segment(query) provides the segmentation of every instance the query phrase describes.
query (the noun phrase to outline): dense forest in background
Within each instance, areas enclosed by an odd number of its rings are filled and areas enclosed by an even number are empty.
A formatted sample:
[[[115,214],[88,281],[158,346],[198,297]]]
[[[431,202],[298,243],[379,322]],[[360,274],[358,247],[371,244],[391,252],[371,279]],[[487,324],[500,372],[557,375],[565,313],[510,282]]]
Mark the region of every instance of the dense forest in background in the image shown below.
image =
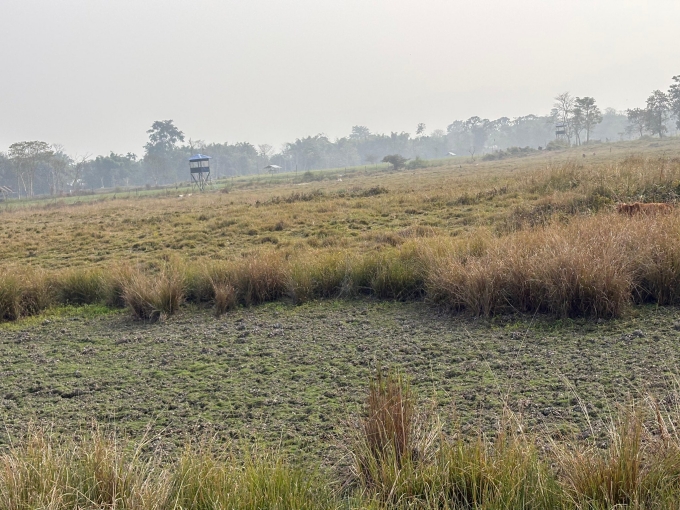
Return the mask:
[[[677,135],[680,128],[680,75],[674,76],[668,92],[656,90],[648,97],[645,107],[620,112],[612,108],[601,110],[593,97],[573,97],[568,93],[556,95],[551,114],[542,116],[528,115],[511,119],[506,117],[490,120],[474,116],[466,120],[455,120],[445,130],[437,129],[427,134],[425,124],[418,124],[414,135],[405,132],[385,134],[374,133],[366,126],[354,126],[348,136],[332,140],[323,134],[301,138],[283,145],[278,151],[269,144],[254,145],[248,142],[230,143],[208,143],[187,138],[172,120],[156,121],[147,132],[149,139],[142,156],[131,153],[78,157],[70,156],[64,147],[40,141],[25,141],[12,144],[6,153],[0,152],[0,186],[7,188],[0,196],[28,196],[67,193],[80,190],[149,185],[156,186],[189,180],[188,157],[199,152],[211,156],[212,177],[217,178],[262,173],[267,165],[277,165],[284,171],[300,171],[374,164],[395,155],[412,160],[443,158],[452,155],[465,156],[469,158],[498,159],[511,154],[522,154],[536,150],[551,150],[573,146],[631,139],[647,136]]]

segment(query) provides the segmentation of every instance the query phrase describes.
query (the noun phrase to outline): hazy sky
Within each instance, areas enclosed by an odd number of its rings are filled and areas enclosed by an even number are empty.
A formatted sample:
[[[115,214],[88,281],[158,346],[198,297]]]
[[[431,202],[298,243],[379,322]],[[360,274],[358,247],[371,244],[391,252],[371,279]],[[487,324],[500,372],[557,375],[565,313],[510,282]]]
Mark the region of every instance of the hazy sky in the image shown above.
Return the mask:
[[[322,132],[333,138],[347,135],[354,124],[367,125],[373,132],[406,131],[414,134],[417,123],[425,122],[429,131],[475,115],[491,118],[548,113],[555,95],[566,90],[577,96],[594,96],[602,107],[628,108],[642,105],[653,89],[667,90],[672,76],[680,73],[680,0],[409,0],[0,0],[0,152],[16,141],[37,140],[63,144],[70,155],[131,151],[141,155],[153,120],[173,119],[187,137],[215,142],[281,143]]]

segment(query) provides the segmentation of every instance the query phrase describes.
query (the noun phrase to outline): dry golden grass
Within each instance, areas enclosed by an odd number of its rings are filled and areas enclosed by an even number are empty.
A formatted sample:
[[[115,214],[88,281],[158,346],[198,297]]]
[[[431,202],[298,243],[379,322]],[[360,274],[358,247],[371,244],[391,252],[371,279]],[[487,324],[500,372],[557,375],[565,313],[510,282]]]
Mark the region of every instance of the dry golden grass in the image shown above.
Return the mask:
[[[281,177],[275,182],[253,181],[226,193],[209,193],[180,197],[167,191],[154,196],[104,198],[95,203],[34,205],[4,210],[0,252],[5,270],[0,288],[0,315],[5,321],[38,311],[51,304],[79,304],[102,301],[112,305],[126,304],[140,318],[174,313],[183,300],[212,303],[219,314],[238,304],[251,305],[286,297],[298,302],[317,298],[370,295],[385,299],[430,299],[454,309],[488,316],[500,311],[545,312],[561,315],[619,316],[630,302],[676,303],[680,292],[677,213],[643,218],[618,217],[612,213],[618,200],[675,201],[680,189],[680,142],[669,139],[662,148],[637,146],[642,154],[611,155],[597,146],[598,156],[576,159],[577,153],[550,154],[476,165],[445,163],[415,172],[355,171],[338,180],[324,180],[300,186]],[[161,261],[177,260],[172,278]],[[31,277],[17,278],[17,267]]]

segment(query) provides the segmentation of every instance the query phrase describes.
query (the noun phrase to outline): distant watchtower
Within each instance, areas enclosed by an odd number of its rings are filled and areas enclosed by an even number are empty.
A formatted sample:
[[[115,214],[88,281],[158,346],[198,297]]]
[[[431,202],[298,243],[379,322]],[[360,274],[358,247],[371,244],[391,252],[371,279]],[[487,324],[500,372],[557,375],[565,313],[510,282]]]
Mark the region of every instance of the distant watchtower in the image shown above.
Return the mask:
[[[200,154],[197,154],[188,159],[190,163],[191,183],[192,187],[196,186],[202,192],[210,180],[210,166],[209,161],[212,157]]]
[[[555,126],[555,131],[556,139],[561,140],[566,140],[567,136],[567,125],[563,122],[558,122]]]

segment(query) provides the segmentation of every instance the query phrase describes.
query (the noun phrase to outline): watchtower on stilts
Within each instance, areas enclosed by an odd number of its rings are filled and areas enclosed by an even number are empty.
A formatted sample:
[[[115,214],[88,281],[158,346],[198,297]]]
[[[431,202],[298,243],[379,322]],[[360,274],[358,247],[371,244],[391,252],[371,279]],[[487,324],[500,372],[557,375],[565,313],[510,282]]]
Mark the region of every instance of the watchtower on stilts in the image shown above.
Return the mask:
[[[210,176],[210,166],[209,161],[212,157],[201,154],[197,154],[189,158],[192,188],[195,187],[202,191],[211,183]]]

